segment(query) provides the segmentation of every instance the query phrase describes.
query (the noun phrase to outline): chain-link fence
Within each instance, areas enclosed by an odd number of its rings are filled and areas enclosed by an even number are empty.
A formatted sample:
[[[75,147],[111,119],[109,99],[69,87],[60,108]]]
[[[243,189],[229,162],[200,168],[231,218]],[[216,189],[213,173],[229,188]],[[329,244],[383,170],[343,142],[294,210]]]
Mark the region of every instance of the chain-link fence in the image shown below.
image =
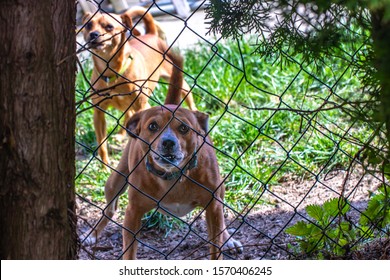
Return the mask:
[[[274,58],[256,54],[256,38],[249,36],[239,40],[225,40],[208,34],[204,24],[205,1],[188,1],[190,10],[187,17],[179,16],[170,1],[153,1],[144,5],[158,23],[157,35],[167,41],[167,49],[161,51],[140,35],[151,31],[143,25],[144,15],[131,19],[135,29],[121,17],[110,14],[110,8],[99,1],[91,1],[97,9],[81,19],[78,33],[79,67],[76,89],[77,106],[76,151],[76,187],[79,204],[78,212],[80,233],[85,233],[80,258],[114,259],[123,258],[122,237],[124,213],[128,202],[126,195],[122,195],[127,181],[129,188],[138,189],[130,180],[132,171],[118,164],[128,141],[137,141],[130,137],[124,137],[125,123],[140,108],[133,99],[127,100],[126,96],[147,96],[149,105],[156,106],[163,104],[170,81],[162,74],[158,77],[153,76],[165,61],[161,61],[152,73],[135,81],[129,75],[127,70],[137,58],[121,54],[132,39],[141,43],[137,45],[166,58],[168,49],[179,48],[184,60],[184,77],[188,84],[184,96],[191,92],[198,110],[210,116],[207,134],[211,137],[226,191],[223,204],[226,227],[231,236],[241,243],[243,253],[221,249],[226,259],[345,258],[376,258],[389,256],[389,209],[388,180],[379,155],[386,152],[386,144],[378,137],[383,129],[353,115],[351,111],[358,110],[361,115],[371,114],[370,96],[365,94],[363,85],[353,66],[364,56],[366,35],[355,32],[359,40],[345,46],[338,57],[311,64],[302,63],[300,53],[293,57],[284,65],[276,64]],[[153,210],[144,215],[140,229],[132,233],[139,243],[137,257],[141,259],[204,259],[209,257],[208,247],[210,243],[203,209],[198,208],[183,217],[162,215]],[[118,204],[117,214],[112,217],[95,244],[88,244],[85,237],[92,234],[96,224],[107,216],[110,209],[104,198],[104,186],[111,173],[122,178],[123,186],[113,197],[116,202],[108,201],[109,205]],[[171,183],[189,180],[196,181],[185,167]],[[160,200],[153,198],[159,210],[165,210]],[[202,159],[197,158],[193,170],[203,164]],[[100,152],[106,145],[108,149],[107,155]],[[156,153],[150,144],[148,154]],[[151,86],[147,80],[160,81]],[[116,64],[119,59],[124,66],[120,67]],[[113,50],[112,57],[104,57]],[[122,110],[110,108],[108,103]],[[139,164],[147,164],[143,157]],[[149,67],[139,63],[136,67]],[[127,89],[123,84],[134,85]],[[181,106],[188,108],[189,102]],[[157,176],[151,172],[146,176]]]

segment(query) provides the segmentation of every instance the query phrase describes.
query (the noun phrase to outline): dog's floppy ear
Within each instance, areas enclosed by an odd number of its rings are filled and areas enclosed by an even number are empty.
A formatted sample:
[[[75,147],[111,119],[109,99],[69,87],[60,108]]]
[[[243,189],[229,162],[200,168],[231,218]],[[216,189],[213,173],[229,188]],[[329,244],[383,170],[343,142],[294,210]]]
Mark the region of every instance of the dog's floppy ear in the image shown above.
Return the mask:
[[[88,12],[84,14],[82,18],[82,20],[83,24],[87,22],[87,20],[88,20],[92,17],[92,13]]]
[[[208,131],[209,115],[206,114],[198,111],[194,111],[196,112],[193,112],[198,121],[199,124],[201,128],[204,131],[205,135]]]
[[[130,118],[126,124],[126,128],[129,135],[130,136],[134,138],[136,138],[139,136],[140,132],[140,125],[141,113],[136,113]]]
[[[124,13],[120,15],[121,19],[122,19],[122,23],[130,30],[131,30],[132,35],[136,36],[140,36],[141,34],[138,29],[134,28],[133,22],[131,17],[130,16],[127,12],[124,12]]]

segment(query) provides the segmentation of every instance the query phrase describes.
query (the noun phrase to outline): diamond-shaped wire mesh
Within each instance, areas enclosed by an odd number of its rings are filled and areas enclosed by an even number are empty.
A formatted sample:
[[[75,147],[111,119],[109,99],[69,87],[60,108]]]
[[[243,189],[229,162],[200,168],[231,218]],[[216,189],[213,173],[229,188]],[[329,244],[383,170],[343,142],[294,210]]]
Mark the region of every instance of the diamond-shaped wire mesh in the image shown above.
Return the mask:
[[[369,101],[352,66],[364,50],[364,45],[347,45],[342,57],[318,65],[302,64],[299,55],[291,57],[289,65],[276,65],[272,59],[256,54],[253,37],[245,37],[241,40],[226,40],[206,34],[207,28],[200,32],[198,24],[203,24],[205,1],[189,1],[192,11],[185,20],[178,16],[169,1],[152,1],[147,7],[164,30],[170,47],[179,49],[185,60],[183,70],[198,109],[210,115],[208,135],[213,139],[213,147],[217,156],[222,179],[226,189],[224,204],[226,226],[231,236],[242,243],[242,254],[224,251],[224,259],[284,259],[310,256],[301,253],[299,240],[284,231],[301,221],[317,225],[321,236],[316,246],[325,250],[322,240],[329,240],[344,256],[363,245],[367,238],[360,236],[350,236],[347,250],[340,235],[331,235],[328,230],[345,220],[357,232],[360,227],[359,218],[366,209],[369,196],[382,185],[388,188],[388,181],[365,163],[361,156],[368,147],[381,152],[385,144],[375,138],[375,128],[368,123],[351,117],[346,110],[342,110],[337,106],[348,100],[354,100],[356,93]],[[79,205],[78,211],[80,232],[89,234],[96,224],[106,213],[106,202],[104,198],[104,186],[111,173],[118,173],[126,181],[132,170],[115,170],[128,140],[118,137],[118,133],[124,126],[125,113],[114,109],[101,107],[91,101],[96,95],[110,99],[122,97],[108,94],[106,89],[97,92],[94,83],[90,83],[93,65],[92,58],[111,64],[97,55],[82,37],[90,21],[83,21],[78,32],[79,68],[76,87],[77,109],[76,147],[77,153],[76,166],[77,170],[76,183]],[[203,209],[198,208],[183,217],[167,217],[158,213],[161,201],[156,200],[157,208],[144,216],[142,229],[134,233],[139,243],[138,257],[142,259],[207,259],[209,243]],[[118,210],[95,245],[82,244],[81,258],[114,259],[122,258],[122,235],[124,211],[128,202],[125,194],[119,196]],[[345,214],[334,215],[324,227],[305,211],[308,205],[322,205],[329,199],[343,197],[351,209]],[[105,114],[107,135],[104,141],[108,144],[110,160],[106,166],[99,157],[93,124],[93,111],[97,108]],[[149,97],[151,106],[163,104],[167,89],[167,81],[160,81]],[[98,10],[90,15],[90,20],[102,13],[109,17],[112,12],[104,1],[91,1]],[[389,229],[379,228],[375,232],[377,238],[389,237]],[[368,108],[362,107],[361,113],[369,113]],[[136,27],[141,30],[142,18]],[[132,104],[126,104],[126,108],[131,109]],[[130,188],[138,188],[130,183]],[[134,92],[122,92],[129,95]]]

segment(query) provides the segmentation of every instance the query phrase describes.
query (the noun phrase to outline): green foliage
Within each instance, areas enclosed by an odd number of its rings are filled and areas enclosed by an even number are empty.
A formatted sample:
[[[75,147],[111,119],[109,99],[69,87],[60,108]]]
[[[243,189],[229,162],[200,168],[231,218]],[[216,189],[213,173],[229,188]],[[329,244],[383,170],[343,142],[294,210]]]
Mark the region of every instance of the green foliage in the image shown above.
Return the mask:
[[[340,198],[334,198],[327,201],[322,205],[310,205],[306,207],[306,213],[311,218],[306,221],[300,221],[285,230],[285,232],[296,237],[299,247],[294,252],[305,257],[317,258],[321,259],[328,258],[346,257],[351,251],[358,248],[356,244],[358,240],[378,237],[381,233],[389,234],[390,218],[390,197],[384,185],[378,189],[377,193],[370,198],[366,210],[361,213],[359,223],[357,226],[346,216],[350,210],[350,206],[347,200]],[[294,247],[290,244],[290,250]]]
[[[154,210],[152,210],[143,217],[142,221],[144,224],[144,228],[146,229],[157,228],[162,231],[165,232],[165,236],[168,236],[172,229],[176,228],[180,228],[184,224],[181,219],[173,218],[173,217],[162,214]]]
[[[228,1],[212,0],[206,10],[211,32],[218,33],[225,38],[231,37],[241,39],[244,34],[250,33],[258,36],[256,52],[259,56],[264,57],[286,69],[290,63],[295,63],[303,67],[311,65],[319,65],[318,70],[329,58],[337,58],[343,60],[344,65],[349,64],[361,80],[365,94],[370,95],[370,103],[365,99],[364,95],[359,94],[353,99],[346,99],[343,109],[356,119],[363,120],[380,129],[384,125],[386,129],[384,133],[377,132],[377,136],[387,142],[385,150],[386,158],[390,153],[390,82],[390,54],[386,51],[390,41],[390,9],[389,0],[370,0],[366,1],[352,0],[341,1],[337,0],[323,0],[319,1],[301,0],[288,1],[284,0],[272,1],[274,0]],[[360,49],[360,55],[348,51],[351,45],[355,49]]]
[[[345,200],[335,198],[327,201],[321,206],[317,205],[310,205],[306,207],[306,211],[309,217],[311,217],[313,221],[306,222],[300,221],[286,230],[286,233],[297,236],[301,251],[311,256],[322,257],[323,252],[332,252],[338,255],[345,254],[346,250],[345,246],[354,238],[354,235],[349,232],[350,225],[341,218],[348,212],[350,207]]]
[[[324,56],[332,55],[337,56],[341,54],[345,44],[355,43],[360,44],[366,39],[370,29],[369,15],[363,7],[370,6],[366,3],[354,0],[341,1],[337,0],[330,1],[326,0],[316,1],[298,0],[294,1],[280,0],[276,1],[272,0],[228,1],[212,0],[206,10],[209,19],[211,32],[218,33],[225,37],[241,38],[246,33],[256,34],[259,38],[257,43],[259,54],[271,56],[288,61],[297,54],[303,55],[304,64],[316,61],[321,61]]]
[[[379,227],[379,229],[386,229],[388,233],[390,230],[390,196],[388,188],[384,185],[377,190],[379,191],[375,194],[371,194],[371,199],[369,200],[367,208],[362,214],[359,222],[361,230],[361,235],[369,237],[375,237],[375,233]]]

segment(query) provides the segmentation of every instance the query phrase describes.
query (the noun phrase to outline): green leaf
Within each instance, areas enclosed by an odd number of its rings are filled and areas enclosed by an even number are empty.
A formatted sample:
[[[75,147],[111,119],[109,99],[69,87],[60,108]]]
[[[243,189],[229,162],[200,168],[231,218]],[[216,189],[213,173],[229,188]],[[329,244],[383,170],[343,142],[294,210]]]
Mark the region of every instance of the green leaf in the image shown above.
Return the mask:
[[[306,207],[306,211],[308,215],[317,221],[321,222],[323,218],[324,212],[320,205],[309,205]]]
[[[383,200],[383,196],[379,194],[373,196],[369,201],[366,209],[363,213],[360,218],[360,224],[363,225],[367,225],[371,222],[376,222],[374,221],[378,219],[378,215],[382,209],[382,205],[381,201]]]
[[[359,221],[361,227],[366,228],[370,226],[375,224],[375,227],[379,227],[384,228],[390,224],[390,205],[389,194],[386,190],[384,185],[380,186],[375,194],[373,194],[368,202],[366,210],[362,214]]]
[[[338,228],[337,228],[330,230],[328,229],[326,233],[328,235],[325,238],[336,239],[340,233],[340,229]]]
[[[349,242],[347,239],[343,238],[341,238],[338,243],[339,243],[340,246],[344,246],[348,244]]]
[[[347,201],[343,199],[342,202],[341,206],[340,204],[341,208],[340,206],[341,210],[341,212],[344,216],[350,209],[350,205],[347,202]]]
[[[308,236],[311,234],[311,230],[309,225],[301,220],[294,225],[288,228],[287,228],[285,232],[292,235],[297,236],[303,237]]]
[[[327,201],[323,204],[323,207],[325,211],[329,216],[333,216],[335,212],[336,213],[337,213],[339,209],[338,208],[338,203],[339,199],[338,198],[334,198]]]
[[[328,217],[334,217],[339,214],[343,214],[343,215],[349,211],[350,209],[350,207],[346,200],[342,198],[334,198],[329,200],[324,203],[323,207]]]
[[[341,230],[346,231],[344,232],[350,231],[351,227],[351,224],[349,222],[343,221],[343,223],[342,221],[340,225],[341,229]]]
[[[369,226],[361,226],[361,230],[360,235],[365,237],[366,238],[371,238],[375,237],[374,233],[373,232],[370,228]]]
[[[334,249],[334,253],[336,253],[336,255],[341,256],[345,254],[345,249],[339,246],[338,246]]]
[[[311,224],[310,223],[311,236],[312,238],[321,239],[324,234],[323,235],[323,230],[319,227],[315,225]]]

